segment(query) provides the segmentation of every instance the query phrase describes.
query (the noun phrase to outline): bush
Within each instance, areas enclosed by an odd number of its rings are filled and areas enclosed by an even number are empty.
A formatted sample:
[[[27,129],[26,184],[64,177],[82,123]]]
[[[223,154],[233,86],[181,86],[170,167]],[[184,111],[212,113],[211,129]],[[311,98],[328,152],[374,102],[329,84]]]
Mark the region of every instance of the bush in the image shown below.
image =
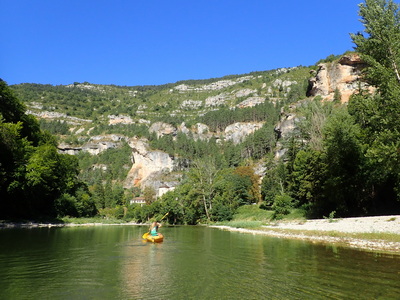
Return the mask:
[[[55,200],[54,205],[58,216],[68,216],[77,217],[78,213],[76,209],[76,205],[77,201],[75,197],[69,194],[65,193]]]
[[[284,215],[288,215],[293,207],[293,201],[291,197],[289,195],[285,194],[280,194],[282,195],[276,195],[275,198],[274,203],[272,206],[273,211],[274,209],[273,218],[275,219],[279,219],[283,217]]]
[[[113,208],[107,208],[99,209],[99,215],[104,218],[109,219],[115,218],[120,219],[122,219],[124,215],[124,208],[121,206],[117,206]]]
[[[220,203],[216,203],[213,208],[211,212],[212,216],[211,219],[214,221],[228,221],[232,219],[233,218],[233,214],[230,208],[230,207],[224,205]]]

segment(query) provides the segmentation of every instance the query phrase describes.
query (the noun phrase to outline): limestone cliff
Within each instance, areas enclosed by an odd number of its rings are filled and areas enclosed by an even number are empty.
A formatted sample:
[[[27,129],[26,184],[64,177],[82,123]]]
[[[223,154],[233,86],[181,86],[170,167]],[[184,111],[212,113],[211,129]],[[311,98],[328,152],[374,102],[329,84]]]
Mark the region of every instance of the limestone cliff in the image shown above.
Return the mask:
[[[334,96],[335,90],[339,90],[341,97],[341,103],[347,103],[351,95],[361,88],[367,88],[371,89],[371,87],[367,87],[366,83],[361,80],[361,72],[366,66],[358,54],[349,54],[344,56],[336,62],[328,63],[322,63],[318,65],[318,69],[315,73],[315,76],[310,79],[307,94],[307,96],[320,96],[325,100],[333,100]]]
[[[238,122],[230,125],[226,127],[224,132],[225,138],[225,140],[230,140],[235,144],[239,144],[237,143],[243,142],[246,137],[262,127],[264,123],[262,122],[250,122],[246,123],[242,122]]]
[[[166,185],[172,188],[176,185],[175,180],[168,182],[158,179],[174,170],[174,158],[162,151],[149,149],[148,142],[144,139],[131,139],[128,144],[132,149],[132,165],[124,184],[124,188],[131,188],[137,186],[142,188],[148,185],[152,185],[157,192]],[[239,143],[248,135],[262,127],[263,123],[236,123],[229,126],[225,129],[224,136],[225,140],[231,140],[235,143]],[[175,135],[178,130],[171,125],[159,122],[152,125],[151,127],[158,136],[169,134]],[[208,139],[213,135],[208,132],[208,127],[203,124],[198,123],[194,127],[191,132],[196,132],[193,134],[195,138],[204,139]],[[178,129],[182,132],[190,132],[183,123]]]
[[[173,169],[174,163],[174,159],[164,152],[156,150],[153,151],[148,149],[148,145],[146,141],[142,139],[134,139],[129,141],[129,145],[132,149],[132,160],[133,164],[131,168],[125,181],[124,188],[131,188],[135,186],[139,186],[141,187],[150,176],[154,176],[155,173],[165,172],[170,173]]]

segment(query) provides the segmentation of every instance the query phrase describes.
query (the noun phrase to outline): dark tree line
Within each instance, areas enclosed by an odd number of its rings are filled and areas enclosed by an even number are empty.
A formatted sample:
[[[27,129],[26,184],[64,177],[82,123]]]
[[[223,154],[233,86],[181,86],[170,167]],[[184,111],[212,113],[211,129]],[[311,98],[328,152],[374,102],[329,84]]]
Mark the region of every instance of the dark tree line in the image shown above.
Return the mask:
[[[55,217],[68,211],[80,216],[92,215],[96,213],[95,204],[91,201],[86,185],[78,179],[78,163],[75,157],[67,155],[61,155],[57,151],[55,138],[47,132],[40,129],[38,121],[30,115],[25,114],[26,109],[22,103],[16,98],[14,94],[4,81],[0,80],[0,218],[24,218]]]

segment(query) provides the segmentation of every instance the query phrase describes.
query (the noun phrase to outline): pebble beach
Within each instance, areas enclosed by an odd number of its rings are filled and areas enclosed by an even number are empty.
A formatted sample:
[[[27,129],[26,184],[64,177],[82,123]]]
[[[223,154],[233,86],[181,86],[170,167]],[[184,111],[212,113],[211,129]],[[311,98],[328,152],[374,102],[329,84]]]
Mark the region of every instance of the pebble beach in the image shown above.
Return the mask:
[[[387,239],[388,235],[393,236],[400,235],[400,215],[393,215],[391,216],[361,217],[359,218],[327,219],[287,221],[280,221],[263,226],[259,229],[249,229],[237,228],[226,226],[214,226],[220,229],[245,233],[266,235],[274,237],[306,240],[316,243],[333,243],[348,247],[376,251],[380,251],[400,254],[400,245],[399,238],[395,239]],[[364,238],[362,235],[374,234],[373,237]]]

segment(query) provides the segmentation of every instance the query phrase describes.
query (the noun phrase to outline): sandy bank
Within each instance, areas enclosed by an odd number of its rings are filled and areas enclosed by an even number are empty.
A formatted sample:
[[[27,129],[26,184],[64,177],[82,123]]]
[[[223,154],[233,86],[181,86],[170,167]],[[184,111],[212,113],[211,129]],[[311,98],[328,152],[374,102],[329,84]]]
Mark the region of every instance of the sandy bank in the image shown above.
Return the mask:
[[[400,242],[395,242],[387,239],[387,234],[392,235],[400,235],[400,216],[391,216],[367,217],[357,218],[335,219],[303,220],[305,221],[281,221],[274,224],[263,226],[258,230],[249,229],[235,228],[227,226],[211,226],[225,230],[255,234],[259,234],[282,238],[286,238],[307,240],[311,242],[326,243],[333,243],[355,248],[378,251],[400,253]],[[374,234],[374,238],[365,238],[361,236],[363,235]]]

